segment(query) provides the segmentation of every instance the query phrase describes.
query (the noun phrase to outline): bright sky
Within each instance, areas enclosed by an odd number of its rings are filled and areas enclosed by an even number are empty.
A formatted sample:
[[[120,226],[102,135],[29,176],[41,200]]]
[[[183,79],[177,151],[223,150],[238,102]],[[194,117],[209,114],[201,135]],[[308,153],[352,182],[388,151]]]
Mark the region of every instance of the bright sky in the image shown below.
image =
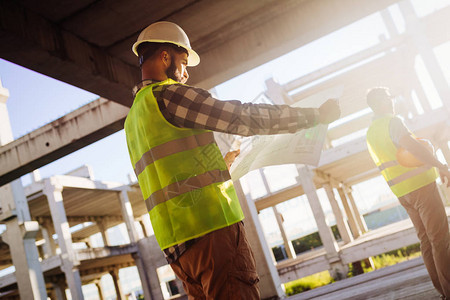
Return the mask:
[[[265,90],[264,81],[271,77],[283,84],[379,43],[381,35],[388,40],[390,36],[378,12],[331,34],[308,44],[301,48],[215,87],[215,94],[221,99],[236,99],[248,102]],[[82,90],[0,59],[0,77],[5,88],[9,89],[10,97],[7,101],[14,138],[17,138],[97,98],[94,94]],[[43,178],[58,174],[64,174],[84,164],[88,164],[93,168],[96,179],[128,183],[127,175],[132,172],[126,147],[123,130],[100,141],[39,169]],[[423,17],[450,4],[450,0],[411,0],[419,17]],[[434,49],[448,82],[450,80],[450,41]],[[404,21],[396,4],[388,9],[394,19],[396,28],[400,33],[404,31]],[[423,83],[431,80],[419,58],[416,64]],[[287,186],[288,181],[281,182],[276,179],[284,176],[272,176],[271,183],[276,190]],[[437,99],[434,88],[428,83],[425,87],[425,92],[430,99]],[[252,188],[251,192],[257,194],[263,193],[258,182],[255,178],[253,183],[249,183]],[[270,169],[276,174],[287,170],[280,171],[280,167],[274,167]],[[433,108],[441,106],[443,102],[431,102]],[[24,176],[23,181],[26,185],[30,180],[28,176]]]

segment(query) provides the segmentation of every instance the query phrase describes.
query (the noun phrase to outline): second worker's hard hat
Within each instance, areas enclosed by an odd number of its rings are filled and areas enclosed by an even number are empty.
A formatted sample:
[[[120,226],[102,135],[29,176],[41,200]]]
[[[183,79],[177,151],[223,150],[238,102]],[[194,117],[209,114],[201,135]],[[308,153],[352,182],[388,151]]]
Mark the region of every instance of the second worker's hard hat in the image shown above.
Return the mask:
[[[160,21],[162,22],[157,22],[150,25],[142,31],[138,37],[137,41],[133,44],[132,49],[136,56],[139,56],[137,50],[138,46],[142,43],[146,42],[165,43],[171,43],[181,47],[188,51],[188,66],[195,66],[199,64],[200,58],[198,54],[191,48],[188,36],[181,27],[174,23],[165,21]]]

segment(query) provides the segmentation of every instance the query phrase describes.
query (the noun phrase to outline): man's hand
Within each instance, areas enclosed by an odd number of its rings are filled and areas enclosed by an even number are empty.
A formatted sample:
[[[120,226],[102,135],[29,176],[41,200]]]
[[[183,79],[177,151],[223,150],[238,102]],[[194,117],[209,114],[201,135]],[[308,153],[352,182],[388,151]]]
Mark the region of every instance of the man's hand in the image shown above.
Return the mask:
[[[337,99],[329,99],[319,107],[319,122],[323,124],[328,124],[336,120],[340,117],[340,109],[339,104]]]
[[[225,156],[224,159],[227,165],[228,169],[229,170],[232,164],[235,160],[236,158],[240,153],[240,149],[237,150],[228,152]]]
[[[447,165],[443,165],[443,167],[439,168],[440,177],[443,185],[444,184],[447,188],[448,187],[450,186],[450,172]]]

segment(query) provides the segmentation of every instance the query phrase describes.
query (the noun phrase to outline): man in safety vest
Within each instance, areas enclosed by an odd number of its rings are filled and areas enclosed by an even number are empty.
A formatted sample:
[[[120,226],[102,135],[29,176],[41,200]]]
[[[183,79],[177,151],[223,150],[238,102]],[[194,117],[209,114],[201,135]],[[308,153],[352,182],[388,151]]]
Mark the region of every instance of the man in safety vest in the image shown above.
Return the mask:
[[[443,183],[450,180],[450,174],[447,166],[438,161],[427,147],[418,141],[414,136],[405,126],[399,117],[395,117],[393,98],[386,87],[377,87],[369,90],[366,97],[368,106],[374,111],[374,119],[367,132],[367,142],[370,155],[391,189],[407,212],[413,223],[420,241],[423,259],[434,286],[442,296],[443,300],[450,297],[450,236],[447,215],[435,181],[438,176],[438,169]],[[401,146],[422,162],[423,166],[407,167],[400,165],[396,157],[397,151]]]
[[[147,206],[156,238],[174,272],[183,282],[184,288],[190,299],[259,299],[258,277],[252,252],[247,240],[242,221],[244,217],[227,166],[214,139],[212,130],[246,136],[260,134],[292,133],[322,123],[329,123],[339,118],[340,112],[337,100],[330,99],[319,108],[293,108],[286,105],[244,104],[238,101],[221,101],[214,98],[205,90],[183,84],[188,76],[185,67],[198,65],[200,58],[191,47],[186,33],[176,24],[169,22],[156,22],[142,31],[132,49],[139,58],[143,80],[134,89],[135,99],[125,122],[125,131],[130,158]]]

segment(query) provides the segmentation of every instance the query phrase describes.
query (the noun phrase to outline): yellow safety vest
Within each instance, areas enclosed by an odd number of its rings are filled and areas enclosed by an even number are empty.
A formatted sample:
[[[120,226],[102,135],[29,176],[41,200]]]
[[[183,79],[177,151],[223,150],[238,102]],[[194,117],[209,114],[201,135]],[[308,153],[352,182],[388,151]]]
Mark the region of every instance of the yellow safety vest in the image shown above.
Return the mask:
[[[212,131],[180,128],[169,123],[163,116],[158,107],[157,101],[153,93],[154,88],[161,85],[180,84],[170,79],[146,86],[139,91],[125,121],[125,131],[129,155],[143,195],[150,217],[155,235],[160,247],[164,249],[236,223],[244,218],[227,166],[216,143]]]
[[[438,176],[436,168],[426,165],[419,167],[411,168],[405,167],[399,164],[396,159],[397,148],[391,139],[389,132],[389,125],[394,116],[390,115],[382,117],[373,121],[367,132],[367,142],[369,153],[393,192],[398,197],[403,196],[435,181]]]

